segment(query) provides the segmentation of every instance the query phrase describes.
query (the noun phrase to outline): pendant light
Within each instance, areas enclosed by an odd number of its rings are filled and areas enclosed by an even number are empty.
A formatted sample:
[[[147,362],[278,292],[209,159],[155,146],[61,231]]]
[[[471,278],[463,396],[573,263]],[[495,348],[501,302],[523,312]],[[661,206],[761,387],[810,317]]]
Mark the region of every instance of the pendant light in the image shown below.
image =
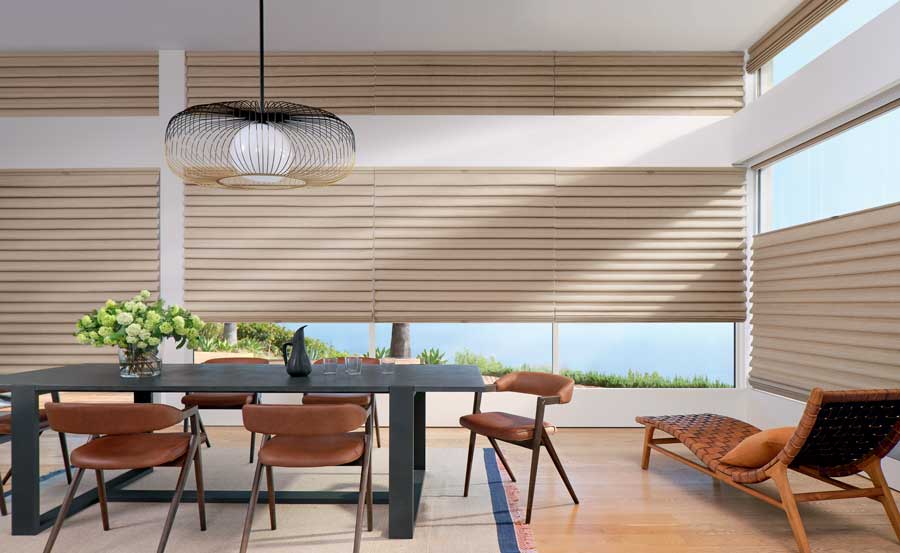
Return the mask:
[[[349,125],[330,111],[284,101],[266,101],[264,85],[264,35],[263,0],[259,0],[259,100],[230,101],[192,106],[172,117],[167,126],[165,137],[165,155],[169,167],[188,184],[259,190],[273,190],[332,184],[347,176],[353,169],[355,158],[355,137]]]

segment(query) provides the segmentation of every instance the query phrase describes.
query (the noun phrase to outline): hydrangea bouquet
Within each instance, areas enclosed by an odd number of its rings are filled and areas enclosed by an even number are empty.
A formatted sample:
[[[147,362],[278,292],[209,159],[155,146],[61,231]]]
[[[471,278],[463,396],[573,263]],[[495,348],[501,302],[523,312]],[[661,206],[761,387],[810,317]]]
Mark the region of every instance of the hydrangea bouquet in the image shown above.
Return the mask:
[[[148,304],[151,292],[144,290],[130,300],[122,302],[109,300],[102,306],[77,321],[75,335],[79,342],[97,347],[116,346],[119,352],[120,374],[124,377],[156,376],[160,374],[160,361],[158,349],[163,340],[170,337],[175,339],[178,347],[196,347],[200,329],[204,326],[204,321],[178,305],[166,306],[162,299]]]

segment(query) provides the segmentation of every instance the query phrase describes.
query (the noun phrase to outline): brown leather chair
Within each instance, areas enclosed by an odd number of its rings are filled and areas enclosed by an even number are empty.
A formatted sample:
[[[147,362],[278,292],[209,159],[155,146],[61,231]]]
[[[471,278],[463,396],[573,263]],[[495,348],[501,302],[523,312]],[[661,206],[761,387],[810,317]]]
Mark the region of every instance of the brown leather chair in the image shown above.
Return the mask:
[[[180,401],[187,407],[196,407],[200,409],[217,409],[228,410],[241,409],[245,404],[259,404],[260,397],[259,393],[194,393],[188,392]],[[207,360],[203,364],[269,364],[268,359],[249,357],[232,357],[230,358],[215,358]],[[249,457],[251,464],[254,460],[256,434],[251,432],[251,439]],[[204,434],[207,447],[212,447],[201,418],[200,418],[200,431]],[[185,420],[183,431],[187,432],[187,420]]]
[[[246,553],[254,511],[258,499],[262,469],[266,470],[270,527],[276,529],[275,494],[272,467],[308,467],[361,466],[359,493],[353,553],[359,552],[364,504],[367,515],[368,531],[373,528],[371,483],[372,419],[368,410],[357,405],[343,404],[337,405],[248,405],[243,408],[244,425],[247,429],[264,435],[252,484],[250,500],[243,530],[240,552]],[[354,432],[362,423],[366,423],[365,432]]]
[[[372,407],[372,415],[374,419],[374,425],[376,441],[376,446],[380,449],[380,430],[378,416],[377,405],[375,401],[375,394],[357,393],[305,393],[303,396],[303,404],[308,405],[328,405],[351,404],[360,406],[367,409],[370,404]],[[360,357],[361,364],[368,365],[376,365],[380,364],[380,359],[367,357]],[[336,359],[339,364],[345,363],[345,358],[341,357]],[[322,364],[323,360],[315,360],[313,364]]]
[[[12,415],[10,411],[0,415],[0,444],[11,441],[12,423]],[[68,448],[65,433],[59,433],[58,435],[66,476],[68,483],[72,483],[72,474],[69,459]],[[6,516],[8,513],[5,497],[4,485],[8,482],[11,476],[12,471],[11,467],[0,479],[0,516]],[[39,434],[41,434],[49,428],[45,409],[40,409],[38,415],[40,420],[39,425]],[[8,390],[0,390],[0,399],[9,400],[8,394]],[[59,396],[58,392],[52,392],[51,397],[53,402],[59,402]]]
[[[108,512],[103,470],[127,470],[169,466],[181,467],[174,494],[157,551],[162,553],[165,549],[191,466],[194,461],[201,530],[206,530],[204,491],[201,458],[199,446],[203,438],[199,430],[198,409],[194,407],[182,411],[168,405],[123,403],[113,404],[47,403],[46,409],[50,427],[59,432],[91,435],[90,441],[72,451],[71,462],[77,469],[74,480],[69,486],[43,553],[50,553],[74,498],[85,471],[95,470],[103,529],[109,530]],[[189,419],[191,427],[191,433],[154,433]]]
[[[464,490],[464,496],[468,495],[476,435],[486,436],[512,480],[516,480],[497,442],[501,441],[529,449],[532,453],[529,487],[526,514],[526,524],[531,522],[535,482],[541,445],[545,447],[575,504],[579,501],[550,439],[550,435],[556,431],[555,427],[544,421],[545,406],[571,402],[575,381],[564,376],[535,372],[514,372],[501,377],[494,385],[486,387],[486,391],[517,392],[539,396],[537,400],[536,413],[534,419],[502,412],[492,412],[482,413],[480,409],[482,393],[476,392],[472,415],[460,417],[460,424],[470,430],[470,436]]]

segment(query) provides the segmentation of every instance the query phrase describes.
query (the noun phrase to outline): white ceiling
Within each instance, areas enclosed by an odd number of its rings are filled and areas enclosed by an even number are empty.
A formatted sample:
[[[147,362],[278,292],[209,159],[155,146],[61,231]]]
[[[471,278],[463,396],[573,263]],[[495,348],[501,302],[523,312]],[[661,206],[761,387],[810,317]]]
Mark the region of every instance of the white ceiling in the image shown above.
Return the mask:
[[[273,51],[459,50],[744,50],[801,1],[797,0],[268,0],[266,4],[267,48]],[[63,50],[251,50],[257,47],[257,1],[245,0],[6,0],[0,25],[0,51]]]

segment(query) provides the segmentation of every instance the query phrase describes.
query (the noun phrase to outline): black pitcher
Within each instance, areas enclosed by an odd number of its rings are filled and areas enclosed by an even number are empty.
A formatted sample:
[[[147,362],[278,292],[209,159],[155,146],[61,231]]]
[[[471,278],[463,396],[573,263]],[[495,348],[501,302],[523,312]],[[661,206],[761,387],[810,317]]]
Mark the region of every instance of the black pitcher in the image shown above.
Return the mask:
[[[306,350],[304,332],[305,324],[296,331],[290,343],[286,343],[282,345],[282,351],[287,373],[292,377],[303,377],[307,376],[311,373],[312,369],[311,363]],[[289,357],[288,353],[288,348],[291,349]]]

